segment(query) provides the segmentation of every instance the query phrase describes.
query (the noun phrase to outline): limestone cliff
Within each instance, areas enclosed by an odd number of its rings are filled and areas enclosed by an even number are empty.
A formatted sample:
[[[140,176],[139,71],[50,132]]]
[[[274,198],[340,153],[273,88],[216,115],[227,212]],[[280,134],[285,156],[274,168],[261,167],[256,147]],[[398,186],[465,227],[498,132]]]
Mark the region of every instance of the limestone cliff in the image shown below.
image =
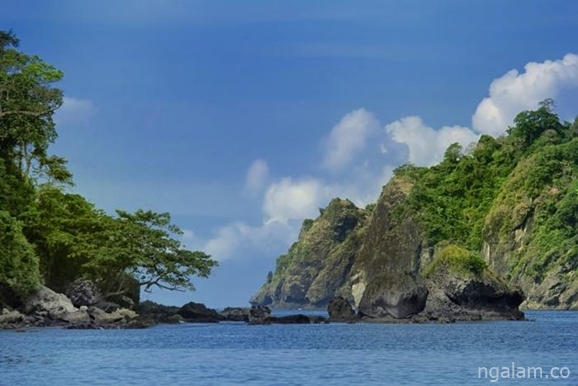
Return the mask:
[[[318,218],[314,220],[304,220],[298,241],[292,245],[287,254],[280,256],[277,260],[276,269],[274,273],[268,275],[267,281],[255,296],[251,299],[251,303],[266,306],[273,306],[278,308],[305,307],[324,307],[335,294],[350,294],[346,282],[350,275],[350,271],[361,245],[361,239],[368,215],[368,210],[358,208],[349,200],[334,199],[321,212]]]
[[[385,187],[373,208],[359,209],[347,200],[334,199],[317,219],[305,221],[298,241],[278,260],[276,270],[250,302],[275,307],[324,307],[333,296],[342,296],[367,317],[406,318],[416,314],[457,315],[463,319],[485,316],[519,319],[518,305],[525,299],[523,306],[530,308],[578,309],[578,122],[562,124],[547,103],[535,111],[520,113],[505,137],[482,136],[477,144],[464,151],[457,143],[450,146],[440,164],[426,169],[407,164],[396,169],[395,175]]]

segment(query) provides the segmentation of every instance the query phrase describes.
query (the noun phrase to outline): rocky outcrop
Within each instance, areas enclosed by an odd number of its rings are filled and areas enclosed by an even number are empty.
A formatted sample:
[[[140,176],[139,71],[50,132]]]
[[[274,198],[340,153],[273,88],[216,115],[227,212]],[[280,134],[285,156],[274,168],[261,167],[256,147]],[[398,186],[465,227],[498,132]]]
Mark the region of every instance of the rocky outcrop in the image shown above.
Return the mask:
[[[375,318],[391,316],[397,319],[402,319],[418,314],[424,310],[428,294],[428,290],[423,279],[419,276],[415,276],[407,274],[398,274],[393,276],[385,275],[373,278],[365,290],[359,306],[359,311],[360,315]]]
[[[357,315],[355,311],[347,299],[339,296],[334,298],[328,303],[327,310],[329,317],[329,321],[336,322],[353,322],[358,319]]]
[[[146,320],[152,324],[174,324],[184,322],[184,318],[178,314],[180,307],[162,305],[149,300],[142,302],[135,308],[141,318]]]
[[[225,321],[240,322],[249,322],[250,308],[240,307],[228,307],[219,313],[224,319]]]
[[[42,286],[25,301],[23,308],[24,313],[28,315],[35,313],[44,316],[48,316],[53,319],[60,318],[78,311],[78,310],[64,294],[57,293],[46,287]]]
[[[181,316],[185,322],[209,323],[215,323],[224,320],[223,316],[213,309],[208,309],[205,305],[201,303],[189,302],[181,307],[176,313]]]
[[[0,315],[0,328],[56,327],[91,329],[116,328],[132,328],[138,316],[135,312],[125,309],[118,309],[113,312],[106,312],[99,308],[93,306],[89,307],[85,305],[76,308],[70,299],[63,294],[57,293],[46,287],[42,286],[25,300],[20,310],[13,310],[3,309]]]
[[[490,319],[523,319],[523,314],[517,309],[524,296],[520,291],[508,285],[483,264],[485,269],[477,275],[461,274],[450,269],[442,270],[443,264],[438,264],[436,271],[432,268],[442,248],[430,246],[418,216],[404,205],[415,181],[407,175],[395,178],[386,185],[370,216],[366,213],[349,232],[340,233],[341,244],[334,244],[335,238],[320,242],[328,234],[321,231],[328,224],[334,224],[324,217],[327,210],[338,213],[337,218],[343,215],[344,208],[337,199],[311,224],[306,224],[297,243],[293,245],[288,254],[278,259],[276,272],[252,300],[254,304],[267,303],[274,307],[284,307],[290,298],[292,305],[297,298],[299,306],[317,306],[321,304],[309,301],[314,282],[320,288],[328,277],[320,275],[322,267],[326,267],[334,262],[335,252],[345,245],[349,258],[346,270],[336,270],[339,278],[331,277],[325,288],[324,300],[332,293],[335,298],[329,304],[330,320],[349,321],[358,318],[367,321],[400,322],[449,322],[457,320]],[[354,318],[348,300],[358,309],[358,315]],[[326,249],[313,249],[311,245],[325,245]],[[427,276],[423,270],[429,267],[429,271]],[[310,241],[319,239],[317,244]]]
[[[250,301],[252,305],[271,306],[278,308],[324,308],[337,293],[348,297],[346,282],[360,245],[362,232],[368,216],[369,210],[359,209],[350,200],[333,199],[326,209],[321,210],[320,216],[315,220],[304,220],[298,241],[294,243],[287,254],[278,258],[275,272],[268,275],[266,282]]]
[[[524,313],[519,310],[519,306],[524,300],[524,295],[520,289],[506,282],[498,277],[490,270],[485,267],[476,272],[461,270],[452,267],[447,262],[438,264],[433,264],[427,274],[427,283],[429,294],[424,314],[434,319],[443,318],[454,320],[482,320],[501,319],[524,320]]]
[[[281,316],[272,316],[271,311],[268,307],[254,306],[249,309],[248,323],[251,325],[285,324],[315,324],[328,322],[326,318],[321,316],[314,316],[302,314],[297,314]]]
[[[78,279],[71,283],[68,287],[65,293],[68,298],[75,307],[88,306],[93,306],[101,301],[101,296],[99,291],[96,285],[92,281],[85,279]]]

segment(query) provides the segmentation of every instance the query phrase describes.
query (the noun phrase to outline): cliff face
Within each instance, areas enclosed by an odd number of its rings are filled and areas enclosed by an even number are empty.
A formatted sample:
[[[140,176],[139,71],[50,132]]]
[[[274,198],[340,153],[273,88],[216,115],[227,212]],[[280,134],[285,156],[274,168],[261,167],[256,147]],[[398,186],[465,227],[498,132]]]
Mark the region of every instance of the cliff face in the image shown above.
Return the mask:
[[[350,200],[333,199],[316,220],[305,220],[300,233],[298,241],[292,245],[287,254],[280,256],[277,260],[276,269],[274,273],[268,275],[267,281],[251,300],[252,304],[285,308],[298,307],[324,307],[335,294],[350,294],[345,284],[349,277],[352,265],[361,246],[361,239],[368,215],[366,210],[357,208]]]
[[[250,302],[275,307],[324,307],[331,298],[341,295],[366,316],[402,318],[417,314],[456,315],[466,319],[483,315],[518,319],[520,315],[517,308],[520,303],[529,308],[578,309],[578,124],[561,123],[546,105],[536,111],[520,113],[507,136],[496,139],[483,135],[476,146],[464,153],[457,143],[449,147],[442,162],[430,169],[406,165],[397,169],[394,178],[385,186],[373,209],[359,209],[347,200],[334,199],[317,219],[305,221],[299,239],[286,254],[278,258],[275,272]]]

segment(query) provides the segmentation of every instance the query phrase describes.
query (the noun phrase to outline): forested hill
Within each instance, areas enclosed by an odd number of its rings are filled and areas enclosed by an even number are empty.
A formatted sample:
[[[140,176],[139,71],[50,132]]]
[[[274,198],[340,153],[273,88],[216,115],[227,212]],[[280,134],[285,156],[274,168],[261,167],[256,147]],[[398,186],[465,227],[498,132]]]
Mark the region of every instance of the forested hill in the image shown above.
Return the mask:
[[[266,304],[276,306],[323,306],[335,295],[341,295],[358,304],[370,279],[382,271],[390,271],[396,267],[386,266],[393,260],[424,277],[442,250],[473,258],[466,263],[473,267],[484,266],[511,284],[520,286],[527,296],[526,307],[578,308],[578,123],[561,122],[555,112],[552,100],[545,100],[536,111],[521,111],[505,135],[498,138],[482,135],[478,142],[464,150],[457,144],[450,145],[441,164],[428,168],[403,165],[396,169],[393,178],[386,186],[376,205],[360,210],[349,201],[333,200],[316,220],[305,220],[299,239],[286,254],[279,257],[275,271],[251,301],[255,304]],[[342,234],[342,238],[326,237],[324,243],[322,235]]]
[[[19,41],[11,31],[0,31],[0,311],[3,305],[16,306],[42,283],[55,290],[62,291],[75,279],[84,278],[92,280],[100,289],[104,297],[129,295],[137,302],[141,287],[148,291],[156,286],[171,289],[192,289],[191,275],[207,276],[216,262],[203,252],[186,250],[179,240],[180,229],[170,222],[170,214],[141,210],[131,213],[120,210],[114,215],[107,214],[79,195],[70,192],[73,185],[73,177],[66,167],[65,158],[50,154],[50,146],[57,138],[57,129],[52,115],[63,104],[63,93],[55,85],[64,77],[61,71],[36,56],[18,51]]]

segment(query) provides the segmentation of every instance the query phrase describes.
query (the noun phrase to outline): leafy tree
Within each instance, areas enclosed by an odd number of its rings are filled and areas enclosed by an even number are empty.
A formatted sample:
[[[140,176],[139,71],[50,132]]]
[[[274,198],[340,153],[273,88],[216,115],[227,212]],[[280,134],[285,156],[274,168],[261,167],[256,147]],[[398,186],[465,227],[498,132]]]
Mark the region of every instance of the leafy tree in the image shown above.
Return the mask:
[[[0,31],[0,154],[3,158],[11,160],[17,167],[21,175],[27,179],[45,177],[55,182],[72,183],[72,176],[65,168],[66,161],[62,158],[48,155],[48,146],[55,141],[57,135],[54,122],[52,118],[54,111],[62,105],[63,99],[61,90],[53,87],[54,83],[62,79],[62,72],[38,57],[27,55],[17,50],[19,41],[11,31]]]
[[[547,99],[540,103],[540,107],[536,110],[532,111],[525,111],[518,114],[514,120],[515,126],[507,130],[511,140],[515,141],[519,144],[521,153],[527,153],[527,149],[547,130],[552,130],[558,134],[562,134],[564,127],[560,121],[558,116],[553,112],[554,103],[552,99]]]
[[[32,240],[41,259],[42,273],[48,285],[59,290],[64,290],[67,284],[79,277],[89,278],[97,283],[105,295],[109,296],[126,293],[129,289],[128,277],[135,278],[146,291],[150,291],[153,287],[175,290],[194,289],[191,276],[207,277],[217,263],[203,252],[187,250],[177,238],[183,234],[177,226],[170,223],[170,214],[139,210],[133,214],[123,211],[117,211],[117,217],[112,217],[97,209],[80,195],[63,193],[60,188],[49,185],[45,185],[40,188],[34,210],[29,212],[27,219],[30,225],[26,230],[28,237]]]
[[[122,275],[126,273],[135,278],[144,289],[149,292],[155,287],[163,289],[182,291],[195,289],[190,276],[207,277],[217,262],[204,252],[185,249],[179,238],[183,233],[178,226],[172,224],[169,213],[157,213],[150,211],[138,210],[134,213],[118,210],[117,217],[106,229],[104,235],[109,241],[106,250],[101,252],[98,257],[90,262],[87,266],[103,281],[102,285],[110,295],[125,292],[121,284]]]
[[[2,298],[1,292],[8,293],[10,299],[5,299],[14,305],[37,287],[40,283],[39,264],[37,256],[34,254],[34,250],[23,235],[20,223],[11,216],[8,212],[0,210],[0,298]]]

